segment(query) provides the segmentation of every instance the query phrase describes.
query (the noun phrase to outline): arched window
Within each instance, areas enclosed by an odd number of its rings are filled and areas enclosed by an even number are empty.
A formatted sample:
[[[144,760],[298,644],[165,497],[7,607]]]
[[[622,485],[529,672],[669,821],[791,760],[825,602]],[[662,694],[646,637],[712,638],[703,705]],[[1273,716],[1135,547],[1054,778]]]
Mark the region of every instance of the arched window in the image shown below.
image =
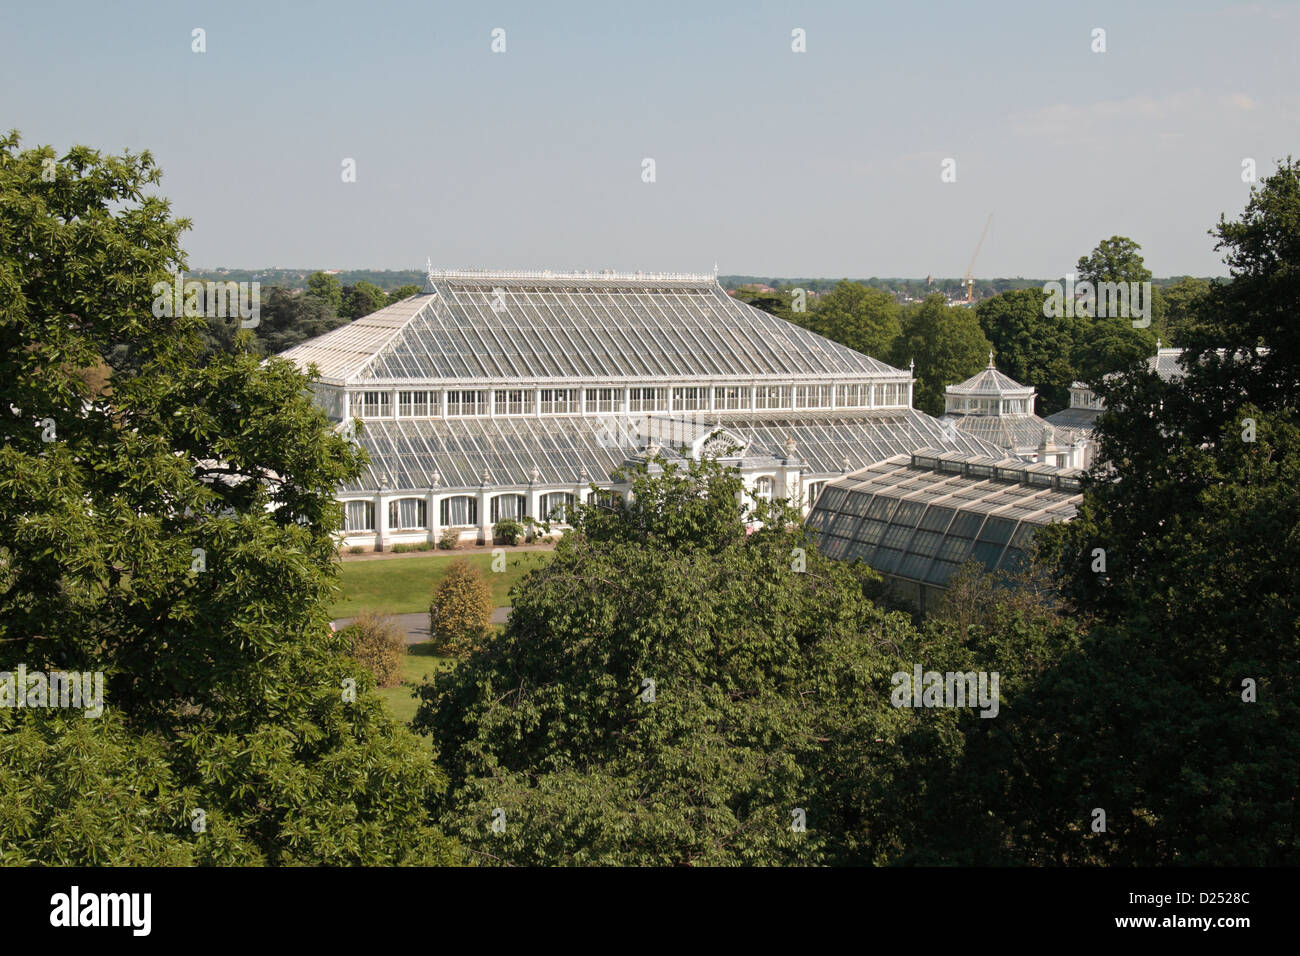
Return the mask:
[[[491,520],[495,522],[505,519],[519,519],[523,517],[526,511],[526,497],[521,494],[503,494],[492,497],[490,504]]]
[[[440,524],[444,527],[471,526],[477,524],[477,499],[471,496],[455,496],[442,499],[440,503]]]
[[[375,514],[374,503],[370,501],[348,501],[346,505],[345,531],[352,532],[373,531]]]
[[[756,500],[765,500],[770,501],[774,493],[774,482],[772,478],[768,476],[761,476],[754,481],[753,495]]]
[[[389,502],[388,521],[390,529],[424,529],[427,525],[427,502],[421,498],[405,498]]]
[[[577,500],[574,494],[565,492],[553,492],[540,496],[540,508],[542,516],[549,521],[567,521],[569,510],[576,506]]]

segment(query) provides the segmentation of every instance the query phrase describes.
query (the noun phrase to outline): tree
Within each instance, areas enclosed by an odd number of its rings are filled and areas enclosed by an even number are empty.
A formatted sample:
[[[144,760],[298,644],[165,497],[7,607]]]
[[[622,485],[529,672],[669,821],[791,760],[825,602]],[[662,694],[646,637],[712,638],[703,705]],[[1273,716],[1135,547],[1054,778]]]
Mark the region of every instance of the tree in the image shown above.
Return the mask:
[[[492,599],[491,590],[478,568],[459,558],[449,565],[443,578],[437,587],[430,608],[430,630],[436,649],[441,653],[457,656],[464,656],[484,640],[491,627]]]
[[[889,679],[919,652],[908,617],[883,612],[864,597],[864,588],[879,581],[872,571],[823,558],[784,501],[746,511],[739,474],[708,460],[681,464],[660,459],[627,472],[632,489],[625,507],[580,506],[551,563],[529,574],[512,593],[512,615],[504,633],[418,693],[422,701],[413,725],[439,739],[454,788],[442,804],[445,823],[487,859],[522,864],[754,864],[886,861],[898,852],[897,835],[919,796],[904,768],[916,753],[946,752],[954,715],[892,707]]]
[[[317,271],[309,276],[307,281],[306,294],[319,299],[327,303],[335,314],[339,314],[343,300],[343,287],[336,276],[325,272]]]
[[[1192,277],[1183,277],[1178,281],[1158,291],[1163,302],[1163,309],[1171,345],[1182,345],[1190,330],[1200,322],[1200,311],[1208,299],[1210,284],[1209,280]]]
[[[1089,255],[1079,258],[1077,265],[1080,278],[1096,284],[1106,282],[1150,282],[1153,274],[1146,268],[1137,243],[1126,237],[1114,236],[1100,242]]]
[[[407,284],[399,287],[388,293],[386,304],[390,305],[420,293],[422,287],[412,284]]]
[[[916,382],[914,396],[914,407],[939,416],[945,409],[944,389],[969,377],[987,365],[990,343],[981,330],[978,319],[971,309],[949,307],[941,294],[931,294],[910,316],[892,353],[894,365],[906,368],[914,358]]]
[[[1244,400],[1266,409],[1296,408],[1300,401],[1300,332],[1295,321],[1300,300],[1300,278],[1295,271],[1300,257],[1300,237],[1297,223],[1300,207],[1300,163],[1289,158],[1279,164],[1277,172],[1251,191],[1251,197],[1240,220],[1228,221],[1223,216],[1214,232],[1217,249],[1224,250],[1232,281],[1213,283],[1204,310],[1204,321],[1186,334],[1186,344],[1195,357],[1197,386],[1223,397],[1239,393]],[[1230,417],[1234,401],[1210,402],[1203,421],[1206,432]],[[1243,351],[1221,362],[1215,351],[1232,345]]]
[[[371,673],[379,687],[393,687],[401,683],[403,662],[406,656],[406,645],[403,632],[396,619],[392,615],[364,609],[342,633],[350,642],[350,655]]]
[[[1118,316],[1096,318],[1082,317],[1076,321],[1076,330],[1071,359],[1078,379],[1096,386],[1103,375],[1131,368],[1146,361],[1156,353],[1156,336],[1152,328],[1134,328],[1131,319]]]
[[[1254,190],[1242,217],[1215,230],[1231,273],[1230,283],[1216,283],[1190,338],[1186,377],[1170,383],[1141,368],[1104,383],[1107,410],[1097,422],[1103,466],[1095,469],[1076,519],[1039,533],[1064,595],[1094,622],[1080,646],[1046,677],[1016,737],[1021,766],[1008,798],[1040,808],[1016,841],[1027,848],[1037,840],[1055,860],[1081,858],[1124,864],[1293,864],[1300,861],[1300,829],[1294,811],[1294,782],[1300,772],[1300,628],[1296,627],[1300,572],[1300,430],[1296,406],[1300,367],[1294,323],[1300,270],[1300,170],[1289,160]],[[1088,805],[1107,807],[1113,835],[1102,837],[1080,823]]]
[[[281,287],[272,287],[264,293],[259,326],[256,330],[260,343],[267,353],[275,354],[345,324],[346,319],[338,316],[328,300],[311,294],[296,294]]]
[[[1025,289],[1001,293],[979,303],[974,309],[981,329],[992,345],[997,367],[1016,381],[1037,388],[1039,415],[1047,415],[1068,406],[1068,388],[1079,376],[1072,357],[1078,320],[1066,316],[1056,317],[1044,314],[1045,294],[1039,289]]]
[[[813,331],[863,354],[882,359],[889,354],[900,333],[899,307],[893,296],[886,292],[866,286],[860,283],[843,280],[837,284],[833,290],[817,299],[816,307],[807,324]]]
[[[1152,290],[1146,318],[1149,324],[1140,328],[1132,325],[1135,320],[1131,315],[1100,315],[1100,294],[1097,316],[1080,316],[1076,358],[1083,379],[1089,381],[1101,372],[1116,371],[1128,365],[1128,354],[1139,348],[1147,350],[1143,358],[1153,354],[1155,338],[1168,338],[1163,298]],[[1101,283],[1149,283],[1153,274],[1146,268],[1137,243],[1125,237],[1115,236],[1100,242],[1089,255],[1078,259],[1079,280],[1091,282],[1094,287]]]
[[[340,317],[353,320],[370,314],[384,307],[388,302],[388,298],[380,288],[363,279],[352,285],[345,287],[342,292],[342,303],[338,311]]]
[[[362,459],[305,397],[311,381],[288,363],[241,351],[198,364],[202,320],[153,308],[155,286],[186,266],[178,240],[186,222],[171,219],[167,201],[144,193],[160,176],[149,153],[107,157],[81,146],[57,159],[49,148],[20,151],[16,132],[0,141],[0,524],[0,670],[101,672],[106,720],[39,710],[0,709],[6,787],[29,797],[0,805],[7,857],[60,865],[109,862],[368,863],[435,862],[455,859],[455,846],[426,822],[422,810],[444,783],[427,749],[386,715],[368,674],[347,656],[347,641],[329,632],[326,603],[335,588],[335,536],[342,522],[332,488],[358,473]],[[98,396],[79,373],[109,354],[122,359]],[[68,753],[99,754],[103,760],[68,760]]]

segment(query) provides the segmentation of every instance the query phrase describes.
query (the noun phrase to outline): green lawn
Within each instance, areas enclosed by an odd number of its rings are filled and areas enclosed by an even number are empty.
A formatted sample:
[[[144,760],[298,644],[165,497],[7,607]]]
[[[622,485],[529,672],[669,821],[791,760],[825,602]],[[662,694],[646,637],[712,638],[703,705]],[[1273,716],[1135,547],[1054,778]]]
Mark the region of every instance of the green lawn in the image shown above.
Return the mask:
[[[409,645],[403,665],[403,683],[396,687],[377,690],[390,714],[400,722],[409,722],[415,714],[418,702],[413,695],[414,688],[420,684],[425,677],[431,677],[439,671],[451,668],[455,663],[453,659],[434,655],[429,644]]]
[[[490,551],[463,555],[436,554],[364,561],[343,561],[340,572],[341,592],[329,609],[332,619],[352,617],[362,609],[383,610],[392,613],[414,613],[427,611],[434,587],[442,578],[449,563],[459,557],[478,567],[492,588],[493,605],[499,607],[509,604],[508,590],[528,571],[542,566],[552,558],[553,551],[507,551],[505,571],[491,571],[492,557]]]

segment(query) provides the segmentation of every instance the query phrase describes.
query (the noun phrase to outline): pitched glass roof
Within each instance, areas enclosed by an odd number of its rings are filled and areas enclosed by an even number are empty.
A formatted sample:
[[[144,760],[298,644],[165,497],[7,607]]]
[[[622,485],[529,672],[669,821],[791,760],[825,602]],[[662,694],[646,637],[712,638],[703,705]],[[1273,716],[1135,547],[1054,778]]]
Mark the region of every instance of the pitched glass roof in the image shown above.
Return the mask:
[[[525,381],[582,380],[623,383],[648,379],[796,379],[847,375],[906,379],[908,374],[730,297],[711,277],[565,275],[520,277],[507,273],[458,273],[430,277],[430,290],[292,348],[282,355],[304,366],[315,362],[327,384],[358,384],[445,380]]]
[[[849,470],[921,447],[931,446],[964,454],[1002,454],[995,446],[959,433],[949,441],[935,419],[911,408],[867,413],[812,416],[805,413],[718,416],[717,423],[663,416],[571,416],[390,420],[366,421],[357,440],[373,462],[359,479],[342,490],[352,492],[478,489],[486,471],[494,485],[528,485],[536,469],[538,484],[610,483],[610,474],[629,458],[642,453],[651,436],[659,442],[665,455],[720,426],[746,441],[745,459],[784,458],[786,439],[793,439],[805,480],[842,474],[847,460]]]
[[[965,415],[952,418],[957,429],[966,434],[979,437],[1007,451],[1028,447],[1038,448],[1045,436],[1058,445],[1072,445],[1080,436],[1079,432],[1049,419],[1045,420],[1035,415],[993,416]]]
[[[989,365],[975,375],[958,384],[947,386],[945,392],[949,394],[968,395],[1011,395],[1019,397],[1034,391],[1033,386],[1024,386],[999,371],[994,367],[992,354],[990,353]]]
[[[1101,410],[1076,407],[1069,407],[1046,417],[1045,421],[1063,431],[1067,429],[1085,432],[1089,431],[1094,427]]]
[[[831,482],[817,500],[805,523],[818,534],[822,550],[833,558],[860,559],[880,571],[930,585],[943,586],[961,564],[974,557],[991,570],[1015,570],[1024,560],[1030,537],[1042,525],[1072,518],[1082,497],[1077,487],[1078,470],[1037,466],[1029,468],[1011,459],[997,462],[927,450],[911,455],[900,455]],[[1036,482],[1047,476],[1048,486]]]

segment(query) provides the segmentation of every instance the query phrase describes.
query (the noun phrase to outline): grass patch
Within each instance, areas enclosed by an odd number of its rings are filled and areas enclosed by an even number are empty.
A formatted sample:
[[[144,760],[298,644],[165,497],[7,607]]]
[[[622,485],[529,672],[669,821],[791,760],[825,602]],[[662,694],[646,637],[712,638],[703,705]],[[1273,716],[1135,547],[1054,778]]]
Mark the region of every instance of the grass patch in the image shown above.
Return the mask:
[[[441,581],[449,562],[462,557],[481,570],[492,589],[493,606],[508,605],[510,588],[530,571],[541,567],[551,560],[553,551],[506,551],[506,570],[499,572],[491,571],[492,555],[488,552],[459,555],[438,554],[400,559],[343,562],[340,569],[341,592],[330,608],[331,619],[354,617],[362,608],[380,609],[397,614],[426,612],[435,586]]]
[[[435,655],[430,644],[418,644],[409,646],[403,663],[402,684],[396,687],[377,690],[392,717],[407,724],[414,716],[419,703],[412,692],[423,681],[441,671],[450,669],[456,665],[454,659]]]

